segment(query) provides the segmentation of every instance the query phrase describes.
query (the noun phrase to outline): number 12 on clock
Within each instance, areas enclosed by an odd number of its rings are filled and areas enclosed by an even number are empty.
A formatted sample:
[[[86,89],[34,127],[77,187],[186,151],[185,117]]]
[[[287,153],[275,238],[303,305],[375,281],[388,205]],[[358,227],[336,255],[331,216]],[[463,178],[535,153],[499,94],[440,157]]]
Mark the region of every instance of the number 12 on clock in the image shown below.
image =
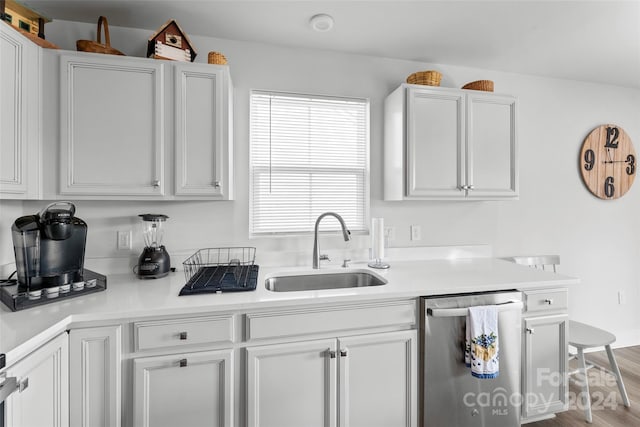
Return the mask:
[[[593,129],[583,143],[579,158],[581,175],[585,184],[592,194],[602,199],[611,200],[621,197],[629,190],[634,181],[636,170],[636,154],[631,140],[626,132],[618,125],[606,124]]]

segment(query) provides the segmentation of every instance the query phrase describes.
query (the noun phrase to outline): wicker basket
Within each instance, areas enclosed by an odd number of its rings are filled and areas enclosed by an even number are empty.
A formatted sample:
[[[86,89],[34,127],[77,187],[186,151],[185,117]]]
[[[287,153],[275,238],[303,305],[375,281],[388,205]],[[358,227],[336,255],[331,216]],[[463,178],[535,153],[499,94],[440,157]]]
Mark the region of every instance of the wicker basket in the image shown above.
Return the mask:
[[[125,54],[116,49],[111,47],[109,31],[107,20],[105,16],[100,16],[98,20],[97,29],[97,42],[92,40],[77,40],[76,45],[78,51],[106,54],[119,55],[125,56],[123,55]],[[102,44],[101,40],[102,24],[104,21],[105,40],[105,44]]]
[[[494,82],[490,80],[477,80],[479,81],[474,81],[466,84],[461,88],[464,89],[468,89],[482,91],[493,92],[494,90]]]
[[[227,65],[227,60],[225,56],[221,53],[213,51],[208,53],[208,63],[211,64]]]
[[[442,76],[440,72],[433,70],[424,71],[416,72],[407,77],[407,83],[412,84],[426,85],[433,86],[440,86],[440,83]]]

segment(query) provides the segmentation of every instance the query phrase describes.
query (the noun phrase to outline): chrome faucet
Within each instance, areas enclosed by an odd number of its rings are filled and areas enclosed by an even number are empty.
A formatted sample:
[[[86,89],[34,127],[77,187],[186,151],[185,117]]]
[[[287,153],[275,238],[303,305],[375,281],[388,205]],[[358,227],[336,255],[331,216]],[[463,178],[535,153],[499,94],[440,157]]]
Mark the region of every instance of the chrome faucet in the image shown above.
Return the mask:
[[[327,216],[332,216],[336,218],[339,222],[341,226],[344,239],[344,241],[350,241],[350,232],[347,228],[343,218],[339,215],[333,212],[325,212],[318,217],[315,223],[314,234],[313,261],[313,269],[318,269],[320,265],[320,261],[321,257],[319,253],[318,240],[318,234],[320,221]]]

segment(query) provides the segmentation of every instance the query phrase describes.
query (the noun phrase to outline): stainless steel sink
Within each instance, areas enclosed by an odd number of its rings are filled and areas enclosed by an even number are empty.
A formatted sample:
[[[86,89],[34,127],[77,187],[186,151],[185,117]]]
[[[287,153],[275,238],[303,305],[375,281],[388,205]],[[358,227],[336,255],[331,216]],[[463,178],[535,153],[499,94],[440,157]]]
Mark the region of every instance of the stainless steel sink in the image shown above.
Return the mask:
[[[305,291],[314,290],[332,289],[375,286],[385,285],[387,281],[374,273],[367,270],[350,270],[343,272],[338,271],[330,272],[313,272],[315,273],[284,275],[274,276],[266,279],[265,284],[267,290],[278,292]]]

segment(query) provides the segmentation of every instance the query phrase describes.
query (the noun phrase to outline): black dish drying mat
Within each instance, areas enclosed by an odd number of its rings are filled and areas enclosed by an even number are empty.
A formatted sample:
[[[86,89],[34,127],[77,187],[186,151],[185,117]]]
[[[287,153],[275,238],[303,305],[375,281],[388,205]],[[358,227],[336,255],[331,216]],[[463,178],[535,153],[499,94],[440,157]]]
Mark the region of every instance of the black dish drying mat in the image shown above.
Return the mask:
[[[225,265],[201,267],[189,280],[181,290],[179,296],[188,295],[221,292],[228,292],[251,291],[256,290],[259,266],[254,264],[246,266],[241,265],[229,267]]]

